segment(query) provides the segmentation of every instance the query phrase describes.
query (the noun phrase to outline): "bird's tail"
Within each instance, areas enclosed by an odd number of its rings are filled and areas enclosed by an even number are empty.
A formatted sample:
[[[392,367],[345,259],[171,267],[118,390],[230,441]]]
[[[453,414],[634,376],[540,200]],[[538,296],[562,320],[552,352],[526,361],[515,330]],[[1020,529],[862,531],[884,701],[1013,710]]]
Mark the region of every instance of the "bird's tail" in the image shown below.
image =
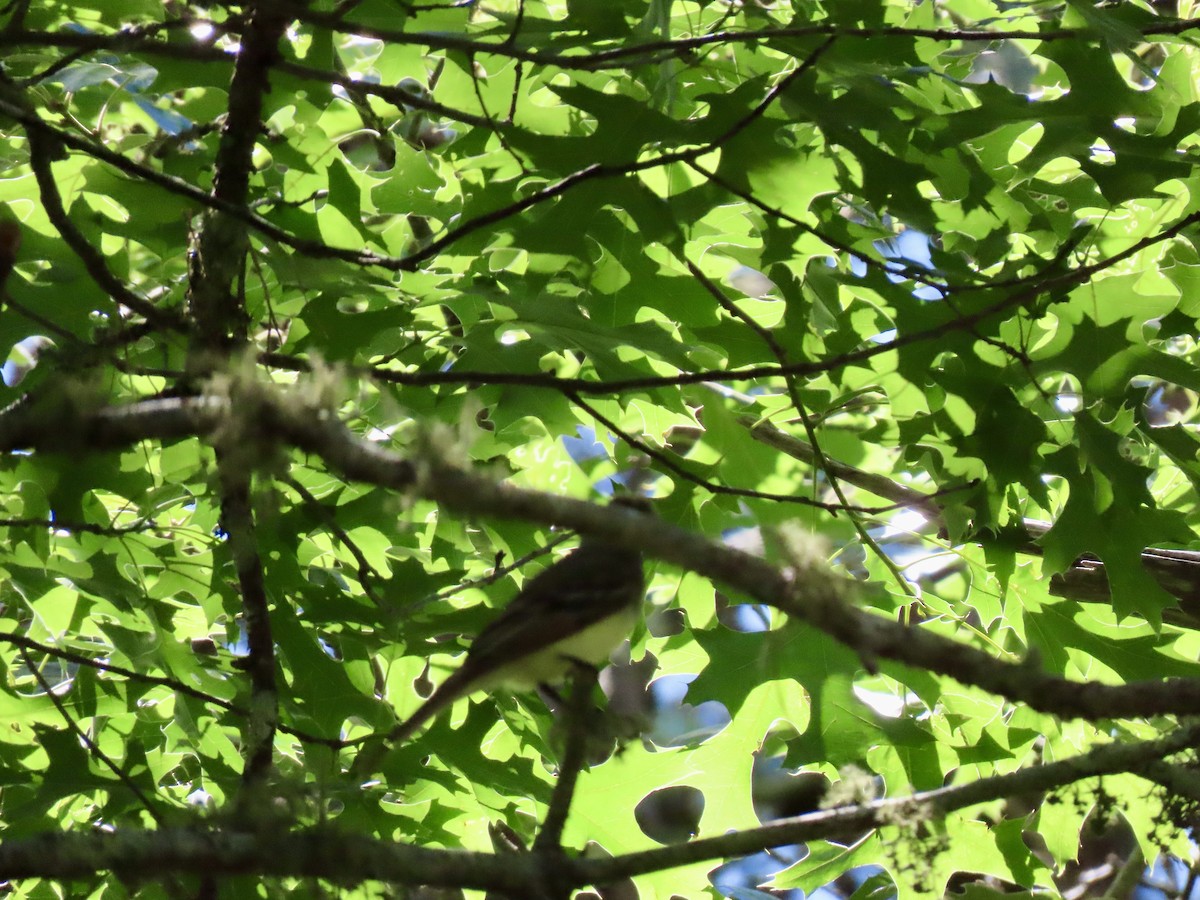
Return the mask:
[[[407,741],[429,720],[448,707],[463,694],[464,690],[469,688],[474,673],[471,666],[464,665],[446,679],[424,703],[405,720],[396,726],[387,734],[387,741],[394,743],[401,743]]]

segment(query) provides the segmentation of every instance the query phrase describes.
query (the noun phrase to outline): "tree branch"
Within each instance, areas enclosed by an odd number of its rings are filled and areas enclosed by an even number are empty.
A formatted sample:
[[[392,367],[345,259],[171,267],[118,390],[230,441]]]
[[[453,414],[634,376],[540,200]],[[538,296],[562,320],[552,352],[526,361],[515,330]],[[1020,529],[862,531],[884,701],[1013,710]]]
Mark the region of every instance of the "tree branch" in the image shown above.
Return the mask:
[[[1200,713],[1200,679],[1178,677],[1116,685],[1075,681],[1039,671],[1035,665],[1008,662],[920,627],[909,627],[855,607],[847,600],[853,585],[818,560],[781,571],[766,561],[664,522],[632,521],[589,503],[522,489],[423,456],[416,463],[353,435],[327,411],[306,406],[297,398],[276,399],[264,389],[256,398],[240,398],[238,415],[257,427],[261,441],[280,441],[317,455],[342,476],[396,490],[414,490],[461,514],[525,520],[574,528],[641,549],[644,553],[725,584],[811,624],[859,654],[869,664],[882,658],[956,679],[1040,711],[1068,718],[1098,719]],[[130,406],[77,411],[75,416],[48,416],[37,403],[0,417],[0,451],[14,449],[64,450],[74,446],[123,446],[140,439],[212,432],[230,412],[228,400],[206,397],[148,401]]]
[[[562,707],[566,745],[559,765],[550,804],[533,847],[534,852],[550,852],[561,851],[561,840],[580,771],[586,763],[589,731],[587,722],[591,705],[592,692],[597,682],[598,671],[593,667],[581,664],[575,667],[569,696]]]
[[[220,697],[195,688],[174,677],[152,675],[127,668],[114,663],[96,659],[77,652],[48,645],[18,634],[0,631],[0,641],[11,644],[19,648],[31,650],[105,673],[117,675],[144,684],[164,687],[239,716],[246,716],[250,713],[246,708]],[[348,745],[340,739],[324,737],[285,725],[280,723],[278,730],[306,743],[318,744],[338,749]]]
[[[312,13],[302,17],[304,21],[353,35],[368,37],[398,45],[418,45],[434,50],[453,50],[468,53],[491,54],[526,62],[572,70],[593,71],[659,63],[671,58],[684,57],[700,49],[725,45],[757,44],[772,40],[824,37],[869,40],[922,38],[949,42],[990,43],[1005,40],[1058,41],[1092,37],[1091,30],[1070,28],[1048,29],[1039,31],[894,27],[847,27],[831,23],[755,30],[715,32],[692,37],[640,43],[588,54],[533,50],[513,45],[511,41],[485,42],[444,33],[412,32],[379,28],[348,21],[337,15]],[[1200,25],[1200,19],[1175,19],[1141,30],[1143,36],[1178,34]]]
[[[149,322],[163,327],[180,328],[182,323],[132,291],[112,274],[100,252],[91,245],[67,215],[52,169],[55,152],[52,133],[48,127],[26,125],[26,135],[29,142],[29,162],[38,185],[44,211],[64,241],[80,260],[90,276],[114,302],[122,305],[144,317]],[[33,111],[27,111],[28,115],[39,119]]]
[[[74,878],[109,870],[131,870],[144,877],[183,872],[330,878],[344,884],[372,880],[496,891],[522,897],[541,884],[540,853],[498,855],[422,848],[328,829],[243,832],[233,830],[163,829],[152,831],[122,829],[112,833],[55,833],[0,842],[0,878],[37,877]],[[1018,794],[1052,791],[1095,776],[1139,771],[1200,742],[1200,725],[1193,721],[1160,740],[1109,744],[1069,759],[913,795],[810,813],[756,828],[610,858],[558,858],[558,873],[566,883],[578,886],[611,883],[627,877],[819,839],[833,839],[904,821],[916,825],[970,807]]]
[[[65,722],[68,728],[97,760],[115,776],[128,789],[156,823],[162,825],[165,821],[149,797],[124,769],[116,763],[74,719],[64,705],[61,699],[30,657],[26,648],[21,645],[18,652],[26,667]]]

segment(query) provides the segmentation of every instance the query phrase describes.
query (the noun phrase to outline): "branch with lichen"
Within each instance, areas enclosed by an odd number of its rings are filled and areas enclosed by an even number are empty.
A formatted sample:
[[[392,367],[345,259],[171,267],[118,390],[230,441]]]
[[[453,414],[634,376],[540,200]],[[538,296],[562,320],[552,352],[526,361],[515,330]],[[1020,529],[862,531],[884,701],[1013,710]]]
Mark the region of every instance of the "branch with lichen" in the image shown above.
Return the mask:
[[[420,847],[322,828],[293,831],[199,829],[119,830],[109,833],[55,833],[0,842],[0,878],[35,877],[78,878],[109,870],[137,871],[142,878],[174,873],[241,874],[330,878],[344,884],[376,879],[404,884],[491,890],[527,897],[543,882],[543,852],[502,855]],[[1191,721],[1160,740],[1109,744],[1075,757],[1015,772],[897,798],[883,799],[786,818],[755,828],[609,858],[571,858],[553,848],[556,882],[576,887],[612,883],[623,878],[815,840],[844,838],[873,828],[890,827],[908,830],[957,811],[1018,794],[1053,791],[1093,777],[1147,769],[1159,773],[1163,760],[1200,742],[1200,724]]]
[[[1076,681],[1041,671],[1036,665],[1004,660],[921,627],[911,627],[858,608],[852,601],[853,584],[820,560],[782,570],[766,561],[665,522],[628,522],[624,516],[591,503],[514,487],[473,471],[444,439],[404,456],[356,436],[338,421],[331,405],[313,401],[313,391],[284,391],[260,383],[237,394],[239,429],[241,447],[292,447],[319,456],[333,470],[348,478],[433,499],[446,509],[460,514],[516,519],[573,528],[641,549],[645,554],[717,581],[805,621],[855,651],[869,668],[882,659],[954,678],[1042,712],[1068,718],[1096,719],[1176,714],[1200,714],[1200,680],[1180,677],[1115,685]],[[22,405],[10,413],[0,413],[0,450],[29,449],[48,451],[125,446],[140,439],[212,435],[231,421],[234,404],[227,396],[209,396],[153,400],[119,407],[92,407],[54,402]]]

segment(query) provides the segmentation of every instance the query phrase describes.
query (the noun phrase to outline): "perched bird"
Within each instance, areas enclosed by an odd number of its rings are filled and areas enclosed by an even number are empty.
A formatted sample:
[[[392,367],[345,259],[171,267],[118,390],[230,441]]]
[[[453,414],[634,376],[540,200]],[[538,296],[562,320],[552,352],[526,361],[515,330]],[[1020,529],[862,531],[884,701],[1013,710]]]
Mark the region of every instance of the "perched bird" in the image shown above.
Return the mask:
[[[474,640],[461,667],[441,684],[413,714],[388,734],[388,740],[400,742],[412,736],[422,725],[464,695],[501,686],[524,690],[562,680],[576,663],[595,665],[605,661],[620,641],[629,635],[640,615],[646,585],[642,557],[638,551],[584,535],[581,546],[531,579],[508,605]],[[614,498],[613,504],[650,514],[649,501],[640,497]]]

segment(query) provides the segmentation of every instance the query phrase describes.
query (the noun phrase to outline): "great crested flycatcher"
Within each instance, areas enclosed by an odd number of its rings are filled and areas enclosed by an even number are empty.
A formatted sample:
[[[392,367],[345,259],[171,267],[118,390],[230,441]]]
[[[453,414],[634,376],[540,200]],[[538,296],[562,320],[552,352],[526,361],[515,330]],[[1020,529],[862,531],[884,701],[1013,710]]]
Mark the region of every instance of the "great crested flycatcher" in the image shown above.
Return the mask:
[[[464,695],[501,686],[524,690],[559,681],[578,663],[594,665],[604,662],[621,640],[628,636],[639,618],[646,588],[641,552],[585,535],[581,546],[531,579],[508,605],[474,640],[461,667],[442,683],[416,711],[387,735],[388,740],[399,742],[411,737],[422,725]],[[619,497],[612,503],[647,514],[652,511],[649,501],[641,497]]]

